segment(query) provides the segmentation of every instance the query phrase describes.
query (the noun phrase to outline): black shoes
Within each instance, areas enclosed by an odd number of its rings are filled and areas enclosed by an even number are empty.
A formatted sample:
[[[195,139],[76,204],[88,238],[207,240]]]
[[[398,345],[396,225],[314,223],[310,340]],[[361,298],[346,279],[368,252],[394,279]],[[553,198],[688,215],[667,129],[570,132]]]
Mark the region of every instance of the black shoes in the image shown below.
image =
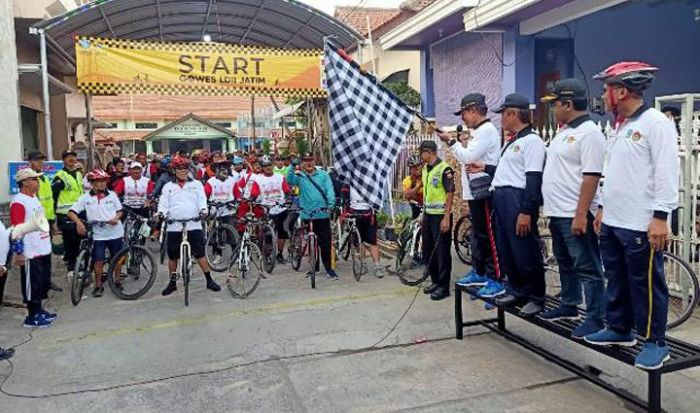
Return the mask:
[[[450,293],[448,289],[436,288],[431,294],[430,296],[431,300],[438,301],[446,298],[450,296]]]
[[[521,308],[520,312],[520,315],[526,317],[530,317],[535,315],[541,312],[543,308],[540,304],[534,301],[529,301]]]
[[[424,294],[431,294],[436,290],[438,286],[436,284],[432,284],[429,286],[424,288],[423,291]]]
[[[207,280],[206,287],[206,288],[215,292],[217,292],[221,290],[221,287],[213,280]]]
[[[162,292],[163,297],[164,296],[167,296],[177,290],[176,281],[173,279],[171,279],[166,287]]]

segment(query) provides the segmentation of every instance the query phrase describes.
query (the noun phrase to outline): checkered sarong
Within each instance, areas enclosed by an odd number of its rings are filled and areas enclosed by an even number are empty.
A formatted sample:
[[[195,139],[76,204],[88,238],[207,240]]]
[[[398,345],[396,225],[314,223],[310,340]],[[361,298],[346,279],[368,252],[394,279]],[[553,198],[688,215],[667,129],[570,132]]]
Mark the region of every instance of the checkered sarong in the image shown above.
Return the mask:
[[[334,164],[338,174],[362,196],[365,201],[376,209],[381,209],[386,186],[390,178],[390,172],[404,141],[414,115],[414,110],[410,108],[383,86],[372,76],[361,71],[359,65],[340,53],[334,46],[326,43],[324,60],[330,119],[330,124]]]

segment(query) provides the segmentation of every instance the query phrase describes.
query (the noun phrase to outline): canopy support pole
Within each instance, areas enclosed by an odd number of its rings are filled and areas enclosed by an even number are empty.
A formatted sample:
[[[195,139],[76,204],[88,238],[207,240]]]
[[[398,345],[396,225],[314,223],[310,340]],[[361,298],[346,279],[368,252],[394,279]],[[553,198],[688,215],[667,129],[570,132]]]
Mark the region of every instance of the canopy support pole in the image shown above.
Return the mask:
[[[50,104],[49,81],[48,67],[47,48],[47,42],[44,30],[39,30],[40,42],[40,53],[42,76],[42,92],[44,115],[44,120],[46,143],[46,155],[48,160],[54,160],[53,151]]]
[[[86,171],[92,170],[94,167],[95,151],[93,135],[92,113],[91,102],[91,96],[88,92],[84,95],[85,99],[86,114],[87,124],[87,133],[86,131],[87,148]]]

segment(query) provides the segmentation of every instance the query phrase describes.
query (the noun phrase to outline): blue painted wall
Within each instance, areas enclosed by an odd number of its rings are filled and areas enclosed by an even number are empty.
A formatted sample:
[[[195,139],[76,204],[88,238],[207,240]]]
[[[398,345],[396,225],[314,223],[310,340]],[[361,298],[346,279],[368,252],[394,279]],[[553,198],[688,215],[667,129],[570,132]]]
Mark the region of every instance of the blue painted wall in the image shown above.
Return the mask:
[[[634,1],[616,6],[567,23],[574,39],[574,51],[593,93],[597,94],[603,90],[600,82],[592,80],[592,76],[613,63],[623,60],[631,60],[642,61],[659,66],[661,70],[654,85],[647,93],[648,100],[652,102],[654,96],[682,93],[700,93],[700,22],[694,21],[694,11],[700,3],[680,0],[670,0],[651,3]],[[569,37],[569,31],[561,25],[535,35],[539,38],[546,37]],[[584,78],[579,68],[575,66],[574,71],[577,77]]]

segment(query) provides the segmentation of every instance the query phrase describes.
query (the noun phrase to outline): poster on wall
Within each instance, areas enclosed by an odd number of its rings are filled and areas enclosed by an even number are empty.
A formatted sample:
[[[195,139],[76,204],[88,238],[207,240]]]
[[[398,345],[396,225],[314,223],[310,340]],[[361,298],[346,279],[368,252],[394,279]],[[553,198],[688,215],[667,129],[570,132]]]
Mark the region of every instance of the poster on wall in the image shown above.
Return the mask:
[[[274,96],[323,97],[326,93],[321,86],[321,71],[322,51],[313,49],[281,49],[245,46],[211,42],[183,43],[153,42],[89,37],[78,37],[75,44],[77,63],[77,87],[85,93],[96,94],[144,93],[179,95],[253,95]]]
[[[14,195],[19,192],[19,188],[15,179],[15,176],[18,171],[29,167],[28,161],[11,161],[8,166],[9,170],[9,194]],[[45,161],[43,165],[43,172],[46,177],[51,180],[58,171],[63,168],[63,161]]]

